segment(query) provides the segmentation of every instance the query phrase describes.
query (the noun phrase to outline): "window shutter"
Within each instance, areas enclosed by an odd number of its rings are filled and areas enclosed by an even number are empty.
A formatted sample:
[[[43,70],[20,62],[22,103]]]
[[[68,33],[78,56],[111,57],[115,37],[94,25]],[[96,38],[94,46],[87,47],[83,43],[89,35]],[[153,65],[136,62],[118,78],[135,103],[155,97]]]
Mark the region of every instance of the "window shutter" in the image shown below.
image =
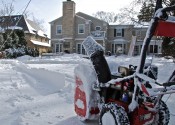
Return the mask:
[[[117,30],[115,28],[114,30],[114,37],[116,37],[116,34]]]
[[[122,29],[122,37],[124,37],[124,29]]]

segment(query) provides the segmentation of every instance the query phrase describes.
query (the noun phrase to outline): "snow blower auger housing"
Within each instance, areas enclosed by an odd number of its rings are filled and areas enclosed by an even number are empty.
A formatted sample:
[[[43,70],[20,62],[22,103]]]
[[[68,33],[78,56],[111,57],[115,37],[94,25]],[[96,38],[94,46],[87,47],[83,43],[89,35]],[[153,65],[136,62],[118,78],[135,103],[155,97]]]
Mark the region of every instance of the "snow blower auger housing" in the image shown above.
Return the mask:
[[[82,120],[94,119],[99,118],[99,124],[102,125],[168,125],[170,117],[169,109],[166,104],[162,99],[163,95],[168,94],[175,93],[175,70],[167,82],[162,84],[158,83],[155,76],[153,77],[145,73],[145,67],[146,53],[152,37],[155,35],[166,36],[170,37],[175,37],[175,23],[167,21],[168,17],[169,16],[165,13],[170,11],[175,10],[175,5],[166,8],[162,8],[162,0],[157,0],[155,10],[155,14],[151,22],[146,35],[141,52],[139,65],[133,70],[129,70],[125,67],[120,67],[118,71],[124,74],[117,78],[113,79],[112,78],[108,65],[104,56],[104,51],[102,46],[96,42],[93,38],[89,36],[84,40],[83,45],[92,63],[90,64],[81,64],[75,68],[75,80],[76,82],[74,104],[75,106],[75,111],[78,116]],[[173,26],[170,33],[159,31],[163,29],[161,27],[170,28],[165,24]],[[155,66],[155,72],[157,69]],[[168,31],[169,29],[165,30]]]

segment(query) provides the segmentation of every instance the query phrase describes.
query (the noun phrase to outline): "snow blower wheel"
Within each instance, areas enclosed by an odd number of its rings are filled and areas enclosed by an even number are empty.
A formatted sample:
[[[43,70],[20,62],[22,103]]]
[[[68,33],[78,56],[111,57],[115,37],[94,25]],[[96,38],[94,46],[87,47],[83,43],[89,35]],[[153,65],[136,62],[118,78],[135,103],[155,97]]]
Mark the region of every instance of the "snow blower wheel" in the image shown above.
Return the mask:
[[[168,108],[164,101],[160,100],[159,110],[158,115],[159,116],[155,123],[155,124],[160,125],[168,125],[170,117],[170,113]]]
[[[123,107],[116,105],[118,104],[112,103],[107,103],[109,104],[104,104],[102,107],[102,109],[100,113],[99,124],[102,125],[121,125],[119,124],[124,125],[130,125],[129,120],[127,114],[124,109]]]

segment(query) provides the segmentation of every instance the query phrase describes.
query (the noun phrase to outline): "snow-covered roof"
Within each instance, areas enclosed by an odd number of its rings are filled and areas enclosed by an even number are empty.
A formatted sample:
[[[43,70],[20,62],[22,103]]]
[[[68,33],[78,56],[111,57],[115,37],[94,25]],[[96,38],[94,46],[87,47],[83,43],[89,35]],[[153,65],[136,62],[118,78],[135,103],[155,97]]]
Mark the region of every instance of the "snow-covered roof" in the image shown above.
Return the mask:
[[[127,23],[115,22],[110,22],[109,25],[111,25],[132,25],[128,23],[128,24]]]
[[[24,28],[17,26],[10,26],[6,29],[12,29],[10,30],[18,29],[22,30]],[[1,27],[0,28],[0,33],[4,33],[5,31],[5,29]]]
[[[36,45],[44,46],[48,47],[52,46],[50,44],[50,40],[49,43],[41,42],[42,41],[31,40],[32,43]]]
[[[45,37],[46,39],[47,36],[42,30],[38,24],[33,21],[30,20],[26,18],[22,15],[14,15],[10,16],[0,16],[0,27],[5,27],[7,28],[8,26],[8,29],[23,29],[25,33],[37,34],[42,37]],[[1,30],[4,28],[0,28],[0,32],[4,32]],[[10,23],[7,26],[6,22]]]
[[[60,17],[55,19],[49,22],[49,24],[51,24],[57,21],[62,18],[62,16]]]
[[[35,32],[36,30],[32,27],[31,26],[26,20],[25,18],[25,21],[29,31],[29,33],[35,34],[34,30]]]
[[[28,19],[25,19],[25,21],[29,31],[29,33],[36,34],[40,35],[38,36],[46,37],[47,36],[38,25],[34,22]]]
[[[102,20],[90,15],[86,14],[82,12],[77,12],[76,15],[81,16],[79,17],[85,18],[85,19],[90,21],[91,19],[95,19],[101,21],[105,23],[108,23],[106,21]]]
[[[140,22],[142,23],[138,23],[134,25],[134,28],[148,28],[150,22]]]
[[[76,17],[81,19],[85,21],[91,21],[86,19],[85,18],[78,15],[75,15]]]
[[[22,30],[24,28],[17,26],[11,26],[7,28],[12,30],[16,29]]]

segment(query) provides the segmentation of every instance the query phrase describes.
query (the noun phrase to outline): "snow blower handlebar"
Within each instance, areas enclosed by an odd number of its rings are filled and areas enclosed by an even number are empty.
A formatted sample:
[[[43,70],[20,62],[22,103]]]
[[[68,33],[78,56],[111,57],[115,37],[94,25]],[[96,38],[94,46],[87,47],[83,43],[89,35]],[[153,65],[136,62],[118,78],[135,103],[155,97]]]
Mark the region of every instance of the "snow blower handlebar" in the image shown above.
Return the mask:
[[[163,83],[162,86],[167,87],[169,87],[175,85],[175,82],[166,82],[168,83]]]
[[[152,88],[151,86],[151,89],[155,92],[151,94],[151,92],[149,96],[154,96],[168,94],[175,93],[175,81],[169,81],[165,83],[161,84],[162,83],[159,83],[153,79],[143,74],[135,74],[136,77],[140,79],[141,79],[142,82],[146,81],[147,84],[151,85],[149,84],[153,83],[151,84],[155,84],[161,87],[156,88]],[[144,85],[147,86],[146,84]],[[172,75],[174,75],[173,73]],[[142,89],[141,87],[140,89]]]

